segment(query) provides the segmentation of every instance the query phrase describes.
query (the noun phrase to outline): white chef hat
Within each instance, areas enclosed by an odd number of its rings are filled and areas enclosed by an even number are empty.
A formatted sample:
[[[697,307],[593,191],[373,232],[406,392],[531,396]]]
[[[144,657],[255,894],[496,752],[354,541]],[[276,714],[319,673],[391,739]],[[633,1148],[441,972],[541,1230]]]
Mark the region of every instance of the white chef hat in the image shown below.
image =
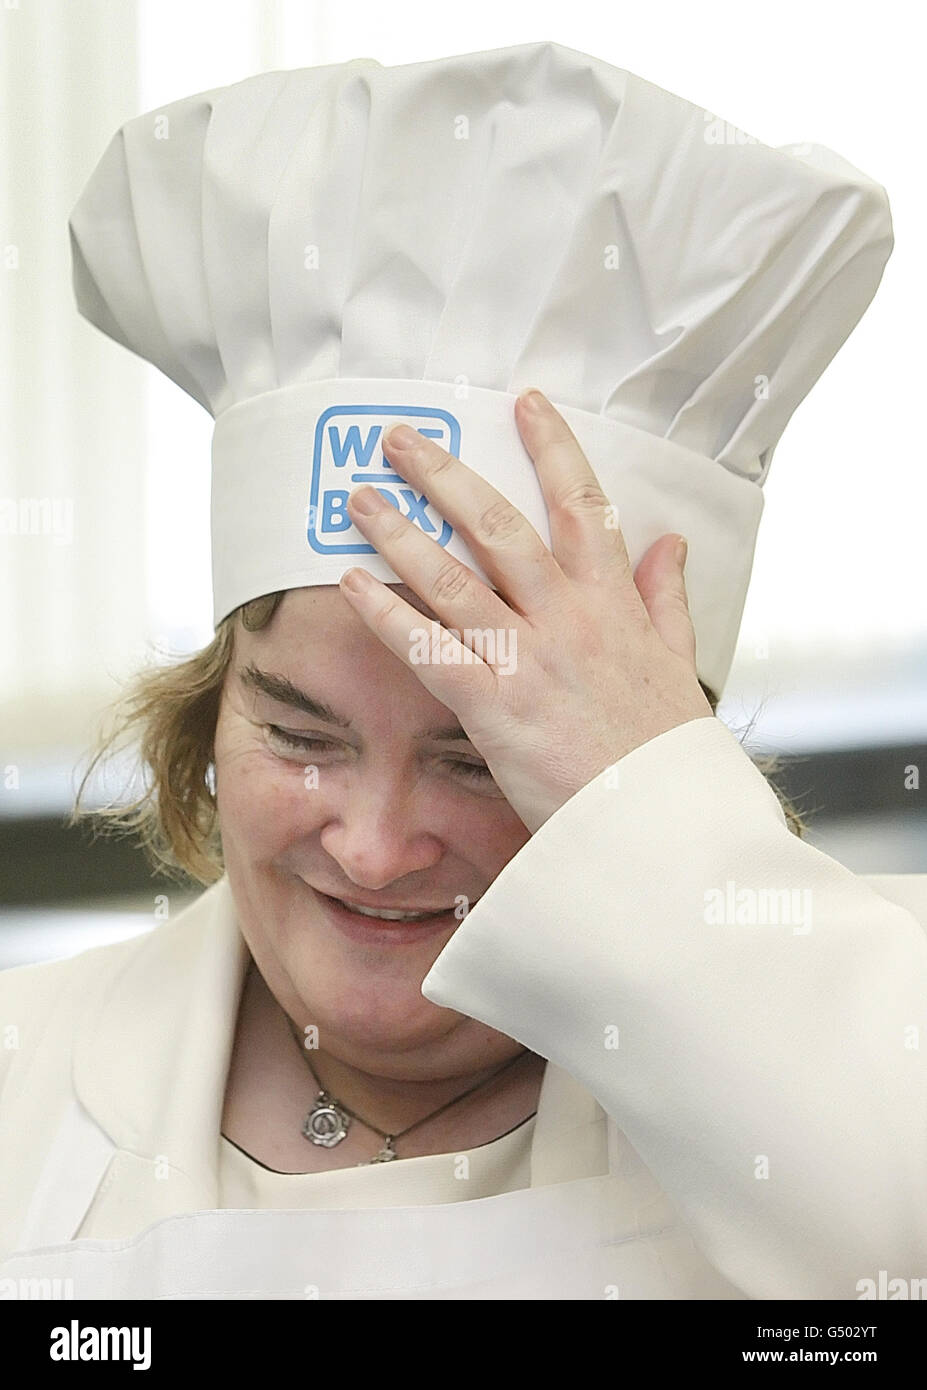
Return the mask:
[[[74,289],[80,313],[112,338],[156,365],[213,414],[212,553],[215,623],[249,599],[290,587],[334,583],[356,562],[390,583],[399,578],[348,521],[343,500],[359,481],[370,480],[434,539],[487,578],[460,534],[390,468],[378,443],[388,425],[403,420],[440,442],[517,504],[549,545],[546,507],[512,412],[517,393],[539,386],[567,419],[615,508],[634,565],[660,535],[677,530],[690,540],[687,581],[701,679],[719,696],[729,671],[745,601],[770,458],[788,419],[861,317],[878,285],[894,239],[885,189],[830,150],[813,145],[770,148],[701,108],[604,61],[548,41],[395,66],[369,59],[268,73],[186,98],[125,122],[109,144],[69,218]]]

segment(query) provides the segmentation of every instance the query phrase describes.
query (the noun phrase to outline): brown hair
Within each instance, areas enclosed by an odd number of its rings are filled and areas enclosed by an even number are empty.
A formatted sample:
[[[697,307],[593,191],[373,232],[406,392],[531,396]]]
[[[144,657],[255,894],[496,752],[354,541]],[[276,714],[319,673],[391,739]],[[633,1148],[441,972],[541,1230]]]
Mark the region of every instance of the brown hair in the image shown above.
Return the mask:
[[[213,744],[223,684],[233,655],[236,622],[255,632],[270,622],[284,590],[249,601],[222,621],[209,645],[192,656],[140,670],[110,711],[110,727],[102,733],[81,781],[68,825],[91,820],[95,834],[130,834],[138,837],[152,865],[175,878],[190,878],[204,886],[217,880],[224,873],[215,793]],[[88,810],[81,802],[94,768],[125,744],[135,744],[137,760],[147,784],[142,793],[126,803]],[[750,758],[780,800],[789,829],[800,838],[807,829],[801,815],[772,779],[779,770],[779,759],[766,756]],[[714,713],[718,697],[699,681]]]

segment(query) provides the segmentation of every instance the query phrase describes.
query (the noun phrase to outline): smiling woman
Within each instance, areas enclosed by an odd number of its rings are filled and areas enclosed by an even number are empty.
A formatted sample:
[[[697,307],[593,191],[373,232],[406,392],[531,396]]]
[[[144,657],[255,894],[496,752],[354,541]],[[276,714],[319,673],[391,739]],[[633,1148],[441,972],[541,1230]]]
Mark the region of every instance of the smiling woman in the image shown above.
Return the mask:
[[[386,1140],[378,1158],[393,1157],[398,1139],[403,1157],[471,1149],[511,1131],[536,1112],[545,1059],[474,1020],[436,1007],[421,993],[421,983],[464,917],[531,836],[455,716],[426,691],[412,670],[384,647],[334,585],[266,594],[223,621],[209,648],[172,666],[142,672],[114,712],[115,726],[84,775],[71,821],[91,819],[99,831],[136,832],[159,866],[207,884],[227,875],[251,961],[242,994],[223,1107],[223,1137],[236,1147],[227,1162],[255,1161],[278,1173],[319,1172],[370,1161],[371,1128]],[[129,741],[140,754],[146,791],[129,805],[87,811],[81,801],[95,763]],[[293,1097],[305,1089],[308,1076],[288,1033],[317,1029],[310,1073],[338,1095],[343,1130],[329,1112],[306,1119],[313,1134],[325,1122],[342,1138],[337,1147],[319,1141],[310,1148],[292,1119]],[[433,612],[408,585],[394,584],[391,593],[431,620]]]

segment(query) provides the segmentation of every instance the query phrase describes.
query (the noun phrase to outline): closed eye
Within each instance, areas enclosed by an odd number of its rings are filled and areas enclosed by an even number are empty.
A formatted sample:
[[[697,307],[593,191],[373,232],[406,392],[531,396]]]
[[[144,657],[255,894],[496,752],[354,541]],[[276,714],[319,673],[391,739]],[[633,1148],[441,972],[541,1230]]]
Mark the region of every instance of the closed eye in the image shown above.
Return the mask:
[[[338,746],[331,740],[315,738],[307,735],[298,735],[274,725],[267,725],[268,730],[276,741],[280,742],[289,747],[305,750],[314,749],[318,750],[325,749],[332,749]]]
[[[336,750],[340,745],[333,740],[295,733],[271,724],[266,726],[269,733],[274,741],[287,747],[307,753],[323,753]],[[453,769],[454,775],[472,783],[493,783],[493,777],[489,768],[484,764],[461,759],[446,758],[441,760]]]

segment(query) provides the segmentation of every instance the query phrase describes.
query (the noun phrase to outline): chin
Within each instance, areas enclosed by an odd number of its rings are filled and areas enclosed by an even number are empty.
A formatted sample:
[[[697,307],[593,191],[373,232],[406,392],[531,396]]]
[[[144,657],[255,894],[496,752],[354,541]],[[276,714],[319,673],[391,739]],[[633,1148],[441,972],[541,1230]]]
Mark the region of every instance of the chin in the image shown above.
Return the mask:
[[[325,1032],[393,1054],[440,1040],[462,1015],[424,999],[420,985],[460,923],[451,912],[449,920],[423,928],[401,924],[394,926],[340,912],[301,879],[288,874],[289,883],[282,883],[277,871],[246,879],[248,945],[271,990],[280,998],[293,993],[302,1001],[303,1026],[315,1022],[323,1039]],[[268,922],[277,924],[268,932]]]
[[[340,988],[336,986],[322,1008],[317,1010],[320,1046],[324,1051],[326,1037],[337,1038],[340,1044],[382,1057],[384,1064],[405,1054],[441,1044],[446,1039],[448,1032],[461,1017],[422,998],[416,981],[410,981],[408,990],[385,1000],[375,989],[359,990],[348,981]],[[370,1066],[370,1057],[366,1054],[361,1065]]]

